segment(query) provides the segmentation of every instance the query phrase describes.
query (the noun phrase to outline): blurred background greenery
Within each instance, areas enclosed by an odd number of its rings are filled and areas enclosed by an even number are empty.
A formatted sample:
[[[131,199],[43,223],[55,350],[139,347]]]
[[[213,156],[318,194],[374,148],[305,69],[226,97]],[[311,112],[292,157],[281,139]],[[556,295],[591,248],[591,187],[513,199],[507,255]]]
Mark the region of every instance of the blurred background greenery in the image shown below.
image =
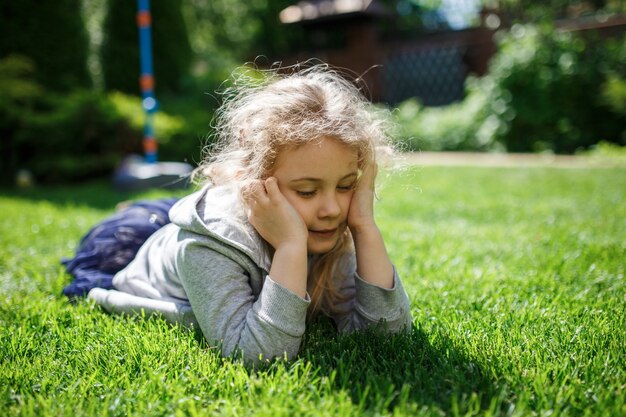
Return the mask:
[[[365,0],[357,2],[377,15],[363,13],[359,25],[365,21],[387,45],[485,30],[494,46],[483,72],[464,71],[460,93],[448,102],[434,106],[419,94],[396,101],[382,94],[373,98],[380,106],[390,106],[399,125],[397,141],[403,150],[451,150],[576,153],[603,143],[626,145],[626,39],[624,35],[626,2],[622,0],[565,1],[497,0]],[[19,170],[29,170],[40,183],[73,182],[111,174],[125,154],[141,152],[143,117],[138,80],[139,68],[136,2],[127,0],[68,0],[46,1],[24,0],[0,4],[0,183],[11,184]],[[221,99],[217,92],[234,69],[250,61],[262,66],[311,58],[325,60],[349,41],[347,33],[357,20],[321,19],[282,24],[279,13],[298,2],[283,0],[152,0],[152,35],[157,98],[160,106],[155,121],[160,160],[185,161],[195,165],[201,158],[201,147],[210,142],[211,118]],[[350,67],[349,53],[342,66]]]

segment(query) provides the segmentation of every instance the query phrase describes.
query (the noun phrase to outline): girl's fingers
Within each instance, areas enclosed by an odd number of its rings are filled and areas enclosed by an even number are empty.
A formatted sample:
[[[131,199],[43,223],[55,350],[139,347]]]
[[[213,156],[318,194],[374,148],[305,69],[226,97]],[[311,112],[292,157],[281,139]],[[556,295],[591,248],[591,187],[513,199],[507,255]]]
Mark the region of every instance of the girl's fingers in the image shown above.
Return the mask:
[[[264,185],[268,195],[270,199],[275,198],[280,195],[280,191],[275,177],[270,177],[265,180]]]
[[[374,161],[370,163],[367,168],[368,174],[372,179],[375,179],[377,175],[378,168],[378,164]]]
[[[377,162],[370,162],[364,169],[359,184],[362,188],[374,190],[375,179],[377,175],[378,167]]]
[[[270,177],[264,181],[262,180],[255,180],[251,182],[242,189],[242,193],[244,200],[250,207],[259,204],[266,205],[271,203],[274,204],[278,204],[282,203],[282,198],[284,198],[278,186],[276,178]]]
[[[264,184],[259,180],[254,180],[247,184],[242,188],[242,194],[244,199],[248,204],[261,201],[264,198],[266,198],[266,194]]]

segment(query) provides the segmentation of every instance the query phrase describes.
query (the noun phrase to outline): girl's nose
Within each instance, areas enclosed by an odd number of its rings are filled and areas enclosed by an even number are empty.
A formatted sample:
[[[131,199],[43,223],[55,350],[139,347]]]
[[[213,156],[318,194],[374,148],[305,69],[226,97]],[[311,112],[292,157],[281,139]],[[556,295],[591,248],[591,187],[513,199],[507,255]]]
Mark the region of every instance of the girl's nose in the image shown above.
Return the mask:
[[[328,195],[323,197],[319,210],[319,217],[338,217],[341,213],[341,207],[334,192],[332,195]]]

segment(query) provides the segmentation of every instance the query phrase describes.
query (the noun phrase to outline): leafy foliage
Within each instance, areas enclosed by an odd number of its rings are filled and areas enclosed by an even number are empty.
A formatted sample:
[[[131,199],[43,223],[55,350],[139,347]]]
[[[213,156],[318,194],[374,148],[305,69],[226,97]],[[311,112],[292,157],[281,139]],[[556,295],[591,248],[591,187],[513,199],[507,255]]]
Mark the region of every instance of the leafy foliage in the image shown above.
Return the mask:
[[[398,146],[401,150],[412,151],[426,150],[431,151],[486,150],[495,150],[494,138],[496,131],[500,126],[494,117],[489,117],[488,96],[483,85],[487,80],[469,79],[467,85],[467,96],[463,101],[442,107],[423,107],[417,99],[410,99],[400,104],[394,114],[399,126],[399,135]]]
[[[384,5],[389,14],[388,18],[381,21],[381,31],[384,36],[390,36],[394,38],[412,38],[428,32],[445,31],[450,29],[450,25],[445,15],[441,13],[442,0],[381,0],[380,4]]]
[[[586,0],[582,1],[560,0],[549,0],[540,2],[533,0],[482,0],[483,5],[497,9],[513,21],[525,23],[541,21],[548,22],[567,17],[575,17],[587,15],[592,15],[599,12],[604,13],[622,13],[626,12],[626,6],[622,0]]]
[[[129,140],[135,134],[105,96],[85,90],[76,90],[64,96],[48,94],[35,100],[32,108],[16,107],[0,107],[0,114],[6,115],[8,123],[3,123],[6,130],[4,140],[5,155],[9,163],[3,167],[3,181],[12,181],[17,169],[28,169],[38,180],[45,183],[78,180],[110,173],[118,161],[122,151],[141,142]]]
[[[40,96],[42,92],[42,88],[32,77],[34,70],[34,65],[31,59],[18,55],[11,55],[0,61],[0,103],[6,105],[13,102],[18,103],[24,103],[30,101],[32,98]]]
[[[480,79],[467,79],[466,96],[462,102],[441,108],[423,108],[413,100],[401,104],[397,113],[401,128],[402,143],[412,150],[506,150],[515,152],[550,151],[558,153],[570,153],[587,148],[601,141],[626,144],[623,80],[626,76],[626,37],[606,39],[555,30],[551,27],[523,26],[517,25],[502,39],[498,53],[491,61],[489,74]]]
[[[191,23],[192,44],[200,59],[209,62],[214,62],[218,59],[230,58],[240,63],[246,60],[252,60],[259,56],[272,56],[290,51],[304,40],[302,36],[303,32],[296,26],[283,26],[279,20],[279,12],[294,3],[288,0],[279,0],[275,1],[265,0],[248,1],[244,0],[216,0],[209,2],[201,0],[190,0],[184,7],[186,17]]]
[[[0,168],[0,182],[10,185],[20,169],[27,169],[39,183],[54,183],[76,181],[111,174],[124,155],[130,153],[142,153],[142,143],[144,115],[140,98],[117,92],[106,94],[94,91],[77,89],[62,95],[51,92],[40,86],[34,79],[32,62],[24,57],[12,56],[0,61],[0,133],[2,137],[0,148],[3,162]],[[155,125],[162,154],[176,160],[197,160],[201,142],[193,138],[201,135],[194,131],[200,123],[184,123],[181,116],[176,116],[160,111],[155,115]],[[201,116],[208,126],[209,115],[202,111]]]
[[[91,79],[87,69],[87,36],[81,14],[80,0],[60,0],[52,2],[43,2],[35,0],[25,0],[21,1],[4,1],[0,6],[0,60],[12,55],[19,55],[27,57],[35,69],[35,81],[53,91],[67,91],[77,88],[86,88],[91,86]]]
[[[615,39],[602,39],[591,36],[583,37],[570,32],[554,31],[550,28],[538,29],[528,26],[520,27],[516,37],[515,32],[501,44],[501,51],[491,65],[490,72],[496,84],[491,100],[499,121],[507,126],[506,132],[499,137],[509,151],[529,151],[547,149],[560,153],[570,153],[582,148],[586,148],[602,140],[619,143],[621,134],[626,118],[605,105],[602,100],[602,87],[611,74],[626,75],[626,36]]]

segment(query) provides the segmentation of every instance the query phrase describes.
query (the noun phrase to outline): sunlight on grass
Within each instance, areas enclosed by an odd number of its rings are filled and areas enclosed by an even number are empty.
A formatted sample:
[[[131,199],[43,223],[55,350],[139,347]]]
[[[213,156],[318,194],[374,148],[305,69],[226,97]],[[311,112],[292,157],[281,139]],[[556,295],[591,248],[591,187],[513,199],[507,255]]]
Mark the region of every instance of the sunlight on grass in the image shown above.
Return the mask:
[[[623,169],[480,168],[418,167],[393,175],[382,191],[377,214],[390,251],[411,298],[415,327],[409,336],[386,337],[371,331],[339,337],[325,320],[310,325],[299,358],[290,363],[278,362],[254,372],[243,367],[239,360],[220,357],[218,350],[205,345],[201,336],[158,320],[109,316],[87,301],[71,304],[59,294],[69,280],[58,260],[72,254],[82,234],[94,223],[113,211],[116,203],[127,198],[160,196],[162,191],[133,196],[116,193],[103,184],[66,188],[0,193],[0,290],[4,294],[0,307],[0,414],[8,416],[237,415],[283,416],[438,415],[626,415],[624,384],[626,377],[625,261],[626,257],[626,175]]]

